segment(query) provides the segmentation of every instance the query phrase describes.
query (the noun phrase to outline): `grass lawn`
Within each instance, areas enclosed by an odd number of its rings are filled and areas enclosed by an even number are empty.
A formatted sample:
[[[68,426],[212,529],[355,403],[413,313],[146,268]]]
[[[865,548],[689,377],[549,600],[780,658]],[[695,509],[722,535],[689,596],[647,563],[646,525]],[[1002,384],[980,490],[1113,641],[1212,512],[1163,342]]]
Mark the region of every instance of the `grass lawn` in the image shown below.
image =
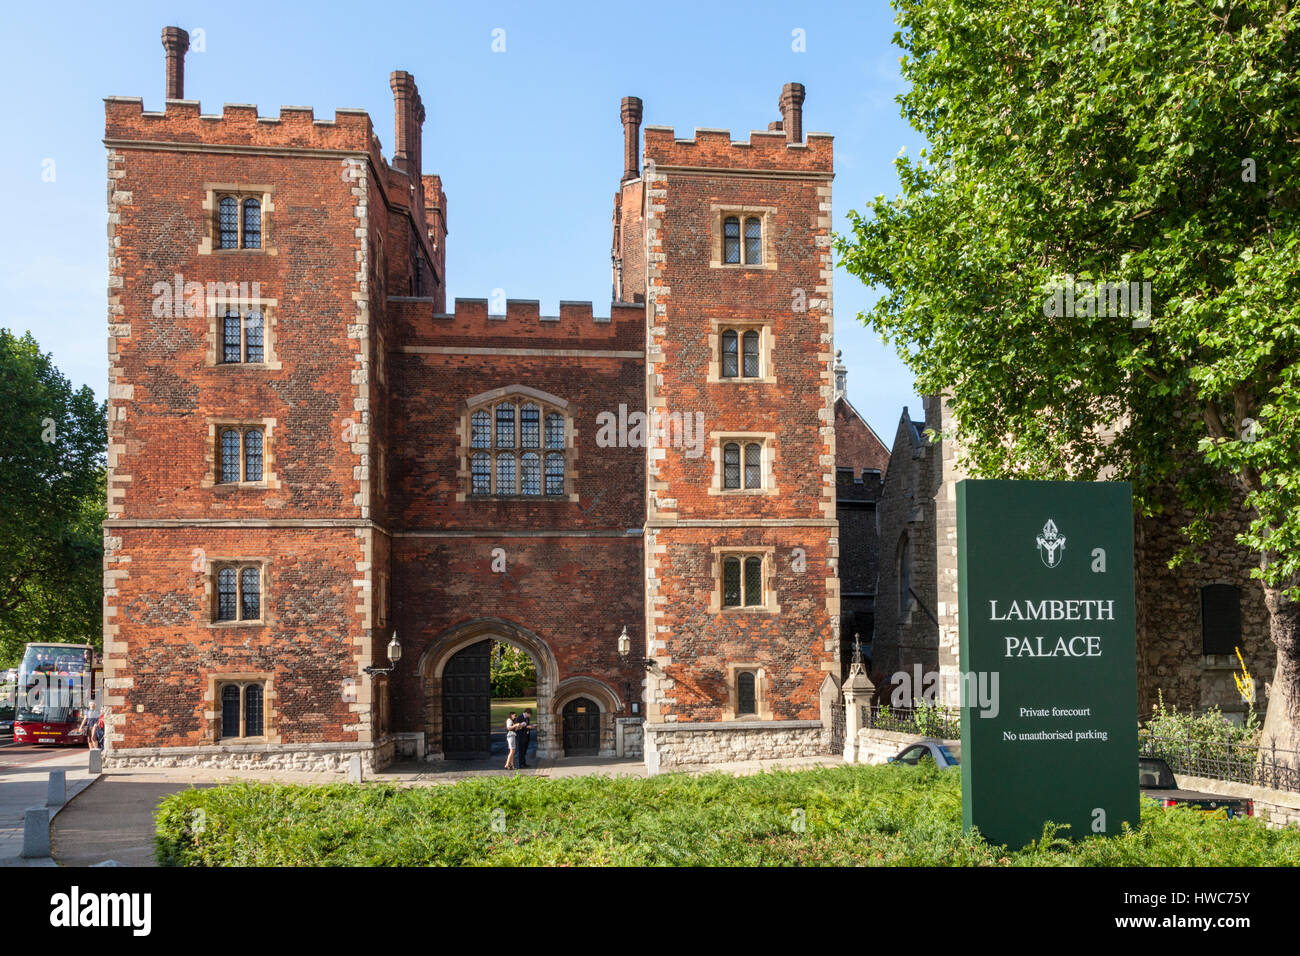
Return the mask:
[[[224,866],[378,865],[744,865],[1178,865],[1300,865],[1300,829],[1269,830],[1259,821],[1207,817],[1181,807],[1166,811],[1146,800],[1139,831],[1072,842],[1050,832],[1028,848],[1012,851],[961,832],[960,775],[921,767],[849,766],[746,776],[670,774],[647,778],[481,778],[445,786],[402,788],[381,784],[310,786],[241,784],[177,793],[163,801],[157,821],[158,860],[165,865]]]
[[[504,731],[506,718],[511,711],[522,712],[525,708],[532,711],[533,722],[536,726],[537,716],[536,698],[504,699],[491,700],[491,728],[492,732]]]

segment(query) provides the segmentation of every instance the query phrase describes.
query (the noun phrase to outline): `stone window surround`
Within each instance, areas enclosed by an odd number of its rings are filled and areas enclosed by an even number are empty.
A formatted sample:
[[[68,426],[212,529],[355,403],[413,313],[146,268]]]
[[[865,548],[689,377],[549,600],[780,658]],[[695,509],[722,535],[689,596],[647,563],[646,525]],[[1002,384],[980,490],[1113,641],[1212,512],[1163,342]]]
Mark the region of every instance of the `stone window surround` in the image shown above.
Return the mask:
[[[715,203],[710,206],[710,223],[711,239],[710,268],[733,270],[754,270],[777,271],[777,265],[773,235],[777,207]],[[761,220],[763,260],[761,264],[727,263],[723,262],[723,221],[732,215],[741,218],[741,242],[743,251],[744,239],[744,218],[758,216]]]
[[[263,362],[222,362],[225,310],[215,301],[207,302],[208,320],[206,366],[227,369],[245,368],[249,369],[280,370],[282,366],[276,350],[277,336],[275,330],[278,298],[250,297],[239,302],[241,320],[254,308],[262,314],[263,332]]]
[[[208,723],[205,739],[219,746],[235,746],[277,744],[281,742],[280,734],[273,732],[278,718],[278,711],[275,706],[274,676],[268,672],[241,671],[228,673],[209,673],[204,701],[208,708],[204,715]],[[263,735],[253,737],[220,737],[221,688],[228,684],[239,684],[241,688],[241,727],[244,719],[244,701],[242,687],[255,683],[262,685]]]
[[[205,198],[202,204],[208,225],[205,236],[199,240],[197,255],[254,255],[258,254],[277,255],[278,251],[272,244],[272,214],[275,210],[273,196],[275,187],[271,185],[257,184],[204,183]],[[259,199],[261,206],[261,247],[253,249],[238,248],[222,249],[215,247],[219,225],[219,200],[226,196],[233,196],[240,201],[240,227],[242,236],[242,200],[250,198]]]
[[[714,585],[711,593],[709,610],[710,614],[780,614],[780,607],[776,599],[775,577],[776,567],[775,546],[750,547],[738,545],[734,546],[719,546],[712,548],[711,571]],[[744,557],[757,556],[762,558],[763,603],[757,605],[723,606],[723,564],[726,557],[737,557],[741,559],[741,581],[743,590],[744,576]]]
[[[710,360],[706,379],[706,383],[747,384],[777,384],[774,362],[774,319],[770,317],[740,320],[715,318],[710,319],[708,342]],[[759,377],[732,376],[722,376],[722,334],[728,330],[737,332],[740,339],[746,331],[759,331]],[[738,341],[738,361],[743,372],[743,344]]]
[[[208,427],[207,451],[205,455],[206,470],[200,488],[279,489],[281,483],[274,469],[274,431],[278,421],[274,418],[254,419],[243,419],[211,416],[206,419]],[[251,428],[260,428],[263,433],[263,479],[258,481],[223,482],[218,480],[220,474],[221,432],[227,428],[237,428],[242,431]],[[241,458],[243,452],[241,439]]]
[[[766,670],[763,665],[755,661],[739,661],[727,663],[727,696],[722,712],[722,719],[726,721],[743,720],[775,720],[770,704],[769,681]],[[753,673],[755,678],[755,709],[753,713],[738,714],[739,700],[739,690],[738,683],[740,674],[746,672]]]
[[[552,394],[525,385],[510,385],[481,393],[459,403],[458,437],[459,441],[459,458],[457,502],[476,501],[560,501],[577,502],[579,497],[576,491],[577,469],[576,430],[571,403]],[[541,457],[541,478],[543,494],[535,495],[471,495],[471,455],[481,450],[490,454],[493,481],[496,473],[496,429],[495,406],[506,400],[518,406],[530,401],[540,406],[541,447],[536,449],[514,448],[514,452],[520,455],[525,451],[536,451]],[[565,439],[563,450],[565,469],[565,496],[545,495],[545,454],[558,450],[545,448],[545,423],[547,412],[559,412],[564,417]],[[480,409],[487,410],[491,417],[493,447],[488,449],[471,449],[471,415]]]
[[[255,557],[233,557],[207,558],[207,567],[204,579],[204,595],[207,612],[206,627],[214,629],[249,627],[263,627],[269,625],[268,603],[269,559],[263,556]],[[217,620],[217,575],[220,570],[227,567],[235,567],[237,587],[242,587],[241,571],[250,566],[257,566],[259,570],[259,619]],[[242,596],[242,592],[237,599],[237,605]]]
[[[779,496],[780,490],[775,481],[776,432],[719,431],[709,433],[711,455],[713,459],[713,469],[711,483],[708,492],[709,496]],[[742,484],[744,467],[744,444],[757,441],[762,445],[761,462],[761,485],[758,489],[746,488],[728,489],[723,487],[724,469],[723,445],[733,441],[742,445],[741,456]]]

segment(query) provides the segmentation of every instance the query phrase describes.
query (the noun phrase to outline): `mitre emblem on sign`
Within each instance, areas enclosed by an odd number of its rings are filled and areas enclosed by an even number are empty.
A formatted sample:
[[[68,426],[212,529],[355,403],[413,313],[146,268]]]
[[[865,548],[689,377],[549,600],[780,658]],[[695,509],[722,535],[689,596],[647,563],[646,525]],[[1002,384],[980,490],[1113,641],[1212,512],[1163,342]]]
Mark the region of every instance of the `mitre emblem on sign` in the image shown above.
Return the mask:
[[[1066,543],[1066,538],[1060,534],[1053,520],[1048,519],[1036,541],[1040,556],[1045,566],[1049,568],[1054,568],[1060,563]]]

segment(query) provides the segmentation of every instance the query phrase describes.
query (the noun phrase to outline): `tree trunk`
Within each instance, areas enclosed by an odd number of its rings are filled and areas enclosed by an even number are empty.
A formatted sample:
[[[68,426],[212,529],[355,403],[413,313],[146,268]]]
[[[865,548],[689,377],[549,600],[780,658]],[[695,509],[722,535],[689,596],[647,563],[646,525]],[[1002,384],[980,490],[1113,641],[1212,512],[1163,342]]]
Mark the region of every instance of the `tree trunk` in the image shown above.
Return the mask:
[[[1277,650],[1275,671],[1269,688],[1266,713],[1260,745],[1264,751],[1275,745],[1278,751],[1278,761],[1300,770],[1300,602],[1287,600],[1283,588],[1264,587],[1265,603],[1269,613],[1271,638]]]

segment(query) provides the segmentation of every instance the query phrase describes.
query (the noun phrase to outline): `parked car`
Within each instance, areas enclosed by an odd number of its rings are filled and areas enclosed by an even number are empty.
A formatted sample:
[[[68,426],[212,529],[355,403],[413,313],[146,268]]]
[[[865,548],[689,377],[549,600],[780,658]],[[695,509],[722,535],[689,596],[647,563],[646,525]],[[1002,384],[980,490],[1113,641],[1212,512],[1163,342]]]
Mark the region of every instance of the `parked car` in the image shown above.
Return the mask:
[[[917,765],[925,761],[931,761],[943,770],[960,766],[959,756],[940,740],[928,738],[918,743],[909,746],[895,756],[888,758],[888,763],[899,763],[911,765]]]
[[[1152,799],[1165,808],[1184,805],[1203,812],[1211,813],[1223,810],[1229,818],[1254,816],[1253,800],[1215,794],[1180,789],[1167,762],[1160,758],[1140,757],[1139,762],[1139,785],[1142,796]]]
[[[11,737],[13,734],[13,728],[15,711],[13,707],[5,704],[0,704],[0,737]]]

